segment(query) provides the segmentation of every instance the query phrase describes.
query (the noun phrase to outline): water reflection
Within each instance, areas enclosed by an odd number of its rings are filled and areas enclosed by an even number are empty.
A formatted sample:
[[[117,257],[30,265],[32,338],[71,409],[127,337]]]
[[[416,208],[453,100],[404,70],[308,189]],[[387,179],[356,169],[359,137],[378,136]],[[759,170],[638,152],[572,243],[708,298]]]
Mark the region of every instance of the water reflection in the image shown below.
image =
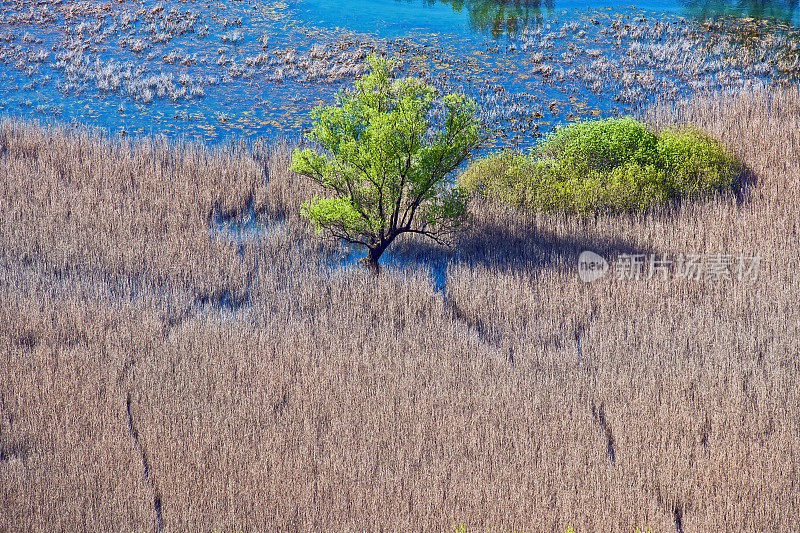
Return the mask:
[[[467,14],[473,31],[477,33],[490,34],[496,39],[505,35],[513,37],[518,34],[526,27],[541,24],[545,19],[554,16],[555,0],[421,0],[422,4],[431,6],[438,3],[448,5],[454,12]],[[748,17],[759,20],[770,20],[800,24],[799,0],[679,0],[687,15],[700,20],[716,19],[723,16]],[[409,3],[415,0],[404,0]]]
[[[490,34],[496,39],[506,35],[514,37],[526,27],[541,24],[544,19],[553,15],[555,0],[421,0],[426,5],[444,4],[450,6],[455,12],[460,13],[466,12],[469,18],[471,28],[475,33]]]
[[[796,23],[800,22],[800,15],[798,11],[798,0],[740,0],[736,1],[712,0],[681,0],[686,9],[687,13],[701,20],[713,19],[723,16],[750,17],[756,19],[773,20]]]

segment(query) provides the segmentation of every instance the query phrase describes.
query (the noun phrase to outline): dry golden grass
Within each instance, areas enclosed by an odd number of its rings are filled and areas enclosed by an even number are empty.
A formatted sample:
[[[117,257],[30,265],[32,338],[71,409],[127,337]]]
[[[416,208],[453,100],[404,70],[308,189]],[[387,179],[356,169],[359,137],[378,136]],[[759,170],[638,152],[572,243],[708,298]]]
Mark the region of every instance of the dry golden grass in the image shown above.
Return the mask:
[[[134,146],[8,123],[2,126],[0,217],[0,355],[0,521],[6,530],[81,529],[193,531],[330,530],[449,530],[462,522],[474,531],[634,531],[787,531],[800,524],[800,406],[798,240],[800,201],[800,90],[698,98],[674,109],[654,109],[644,118],[656,126],[687,120],[712,133],[747,164],[755,181],[744,200],[722,199],[643,216],[524,215],[475,204],[475,225],[450,252],[412,240],[397,245],[410,267],[385,269],[377,278],[355,267],[330,273],[326,260],[337,248],[319,241],[297,215],[298,202],[314,192],[288,169],[290,145],[259,145],[226,153],[148,143]],[[762,255],[759,277],[740,281],[661,279],[579,281],[576,257],[587,248],[611,258],[620,253]],[[275,230],[236,246],[208,234],[210,212],[245,210],[249,201],[272,216]],[[446,291],[436,291],[425,264],[448,260]],[[211,295],[246,295],[231,309]]]
[[[153,499],[145,478],[141,457],[129,432],[125,408],[126,392],[131,380],[131,361],[153,347],[153,330],[161,328],[157,320],[147,319],[127,305],[106,300],[53,300],[40,294],[33,298],[4,290],[0,310],[2,364],[0,368],[0,480],[0,529],[7,531],[73,531],[84,527],[88,530],[131,531],[154,526]]]
[[[0,173],[1,177],[0,208],[4,217],[0,244],[5,252],[28,262],[42,262],[56,272],[76,270],[101,272],[112,277],[119,272],[147,278],[150,283],[169,285],[193,285],[204,291],[222,284],[241,291],[242,270],[234,249],[224,241],[210,239],[207,229],[213,214],[229,214],[244,211],[250,206],[257,210],[265,209],[264,171],[253,159],[242,154],[206,150],[194,145],[173,146],[162,140],[146,140],[135,143],[98,139],[85,131],[43,130],[29,124],[17,124],[6,120],[0,124]]]

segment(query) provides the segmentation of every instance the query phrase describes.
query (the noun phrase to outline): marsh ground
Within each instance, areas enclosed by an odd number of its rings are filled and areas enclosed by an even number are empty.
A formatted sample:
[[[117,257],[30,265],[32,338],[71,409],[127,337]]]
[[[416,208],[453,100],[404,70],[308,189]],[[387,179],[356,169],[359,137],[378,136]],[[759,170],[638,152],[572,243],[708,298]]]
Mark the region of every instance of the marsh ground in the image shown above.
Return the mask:
[[[798,244],[800,196],[800,90],[706,97],[644,115],[653,126],[689,121],[708,131],[745,161],[756,181],[743,200],[721,199],[642,216],[527,216],[474,204],[474,226],[451,250],[399,244],[408,266],[373,276],[357,268],[329,269],[340,250],[317,239],[298,215],[298,204],[314,190],[288,171],[289,145],[260,145],[216,150],[157,141],[108,141],[80,132],[47,129],[6,121],[0,127],[0,527],[9,531],[68,530],[449,530],[462,523],[477,531],[612,531],[790,530],[800,522],[800,406]],[[757,277],[742,279],[603,279],[587,284],[577,278],[577,256],[587,248],[611,258],[620,254],[741,254],[762,257]],[[212,230],[216,216],[234,217],[251,210],[282,226],[239,242]],[[430,260],[447,260],[446,286],[438,291],[425,268]]]

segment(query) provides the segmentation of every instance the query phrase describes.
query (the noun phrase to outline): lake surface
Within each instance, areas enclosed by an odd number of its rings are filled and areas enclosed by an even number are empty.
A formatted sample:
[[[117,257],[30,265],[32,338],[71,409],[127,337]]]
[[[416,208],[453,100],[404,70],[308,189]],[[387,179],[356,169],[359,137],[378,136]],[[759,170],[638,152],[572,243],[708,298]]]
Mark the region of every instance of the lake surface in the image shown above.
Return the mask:
[[[85,2],[0,0],[0,115],[88,125],[116,135],[159,134],[216,144],[235,137],[299,136],[309,127],[308,113],[315,105],[332,103],[335,94],[365,72],[365,57],[374,52],[403,58],[405,73],[422,77],[443,90],[463,91],[478,100],[481,117],[495,133],[491,146],[529,146],[557,124],[586,117],[625,114],[659,99],[672,100],[703,90],[739,90],[757,84],[796,83],[800,69],[798,2],[700,2],[691,0],[659,2],[563,1],[422,0],[166,1]]]

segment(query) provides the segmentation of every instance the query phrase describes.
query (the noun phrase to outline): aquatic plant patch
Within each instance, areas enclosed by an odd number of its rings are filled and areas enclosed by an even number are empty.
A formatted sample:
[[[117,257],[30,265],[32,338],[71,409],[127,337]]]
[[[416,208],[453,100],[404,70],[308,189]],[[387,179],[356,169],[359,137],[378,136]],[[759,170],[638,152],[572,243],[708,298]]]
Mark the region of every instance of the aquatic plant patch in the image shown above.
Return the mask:
[[[406,71],[443,91],[461,91],[477,101],[479,118],[495,132],[494,147],[529,147],[558,123],[592,115],[615,116],[659,99],[675,100],[702,90],[751,90],[755,86],[795,81],[800,70],[796,5],[777,23],[731,16],[702,22],[722,6],[705,13],[676,0],[630,9],[610,1],[606,7],[590,2],[510,3],[504,0],[457,2],[370,2],[370,9],[353,0],[329,9],[324,0],[199,3],[195,1],[136,0],[112,7],[108,3],[18,0],[0,5],[0,115],[65,123],[75,120],[121,136],[155,133],[218,144],[233,136],[298,136],[310,129],[309,111],[318,104],[332,101],[339,89],[366,73],[366,55],[374,53],[402,56]]]
[[[552,134],[527,154],[510,151],[504,151],[473,163],[459,179],[461,184],[481,198],[533,211],[560,211],[576,213],[597,212],[644,212],[651,208],[733,192],[741,186],[743,167],[734,156],[708,135],[693,127],[668,128],[657,133],[630,117],[574,123]]]

